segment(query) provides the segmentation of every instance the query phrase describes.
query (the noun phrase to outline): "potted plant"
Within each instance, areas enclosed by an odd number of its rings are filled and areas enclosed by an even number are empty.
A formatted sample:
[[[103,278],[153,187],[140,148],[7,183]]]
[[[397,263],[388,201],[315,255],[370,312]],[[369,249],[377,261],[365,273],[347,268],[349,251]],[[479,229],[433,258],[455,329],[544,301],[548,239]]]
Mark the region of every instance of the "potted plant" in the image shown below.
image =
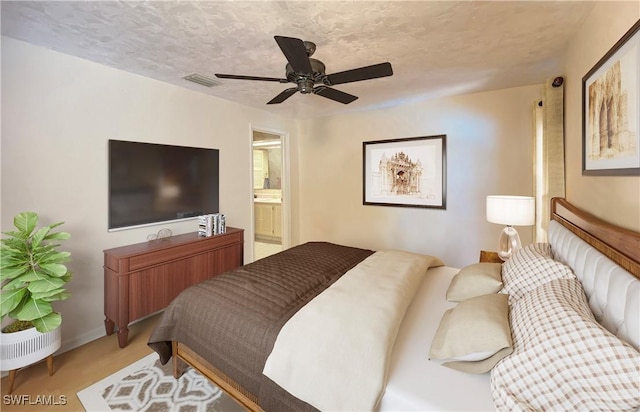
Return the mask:
[[[0,240],[0,313],[2,321],[8,316],[14,321],[2,329],[1,354],[2,370],[11,370],[13,375],[16,369],[29,365],[52,355],[60,346],[61,338],[60,333],[61,315],[53,310],[52,303],[70,297],[64,286],[71,278],[71,274],[65,264],[69,259],[70,253],[56,250],[59,246],[55,241],[68,239],[70,235],[65,232],[51,231],[65,222],[60,222],[36,229],[38,222],[38,214],[34,212],[22,212],[15,216],[14,225],[17,230],[3,233],[7,237]]]

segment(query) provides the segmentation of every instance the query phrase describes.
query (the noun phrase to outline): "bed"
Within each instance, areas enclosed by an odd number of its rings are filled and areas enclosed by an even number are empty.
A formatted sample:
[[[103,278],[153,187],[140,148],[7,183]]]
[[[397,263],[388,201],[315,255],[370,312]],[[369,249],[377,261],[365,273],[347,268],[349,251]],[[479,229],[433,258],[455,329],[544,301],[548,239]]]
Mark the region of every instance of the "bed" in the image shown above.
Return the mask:
[[[347,398],[368,390],[368,386],[382,386],[366,396],[372,397],[372,403],[354,409],[381,410],[482,410],[535,408],[535,402],[527,403],[526,396],[538,396],[528,388],[517,388],[527,378],[515,372],[531,374],[526,365],[514,368],[513,364],[531,356],[518,332],[514,330],[514,348],[488,373],[463,373],[429,357],[429,346],[437,334],[444,313],[463,305],[447,301],[445,295],[459,269],[443,266],[436,257],[418,258],[421,276],[408,274],[400,292],[383,299],[370,299],[390,289],[383,281],[380,292],[361,289],[343,289],[363,265],[379,257],[379,252],[313,241],[225,274],[185,291],[165,311],[148,342],[164,363],[173,358],[175,375],[179,376],[184,362],[194,367],[250,410],[288,410],[347,409],[315,399],[314,381],[334,396],[336,388],[345,385],[332,369],[323,370],[320,376],[314,375],[312,367],[302,368],[290,377],[294,385],[286,381],[288,372],[297,364],[325,363],[321,353],[326,346],[329,354],[344,348],[351,342],[342,338],[350,330],[326,331],[326,326],[309,328],[308,317],[348,318],[361,307],[389,318],[378,300],[398,300],[397,321],[390,322],[389,331],[379,331],[391,344],[381,350],[380,374],[366,372],[376,378],[373,383],[347,389]],[[585,293],[592,313],[600,324],[607,328],[626,357],[621,367],[632,382],[625,385],[620,405],[640,405],[640,382],[640,357],[636,356],[640,341],[640,234],[615,227],[579,210],[562,199],[553,199],[549,238],[554,264],[568,267],[582,285],[576,293]],[[527,293],[525,298],[509,304],[510,315],[537,304]],[[347,380],[356,361],[357,356],[350,352],[342,362]],[[297,320],[307,339],[296,337],[293,327]],[[358,295],[357,303],[340,301],[344,295]],[[553,279],[552,285],[572,284],[570,279]],[[309,399],[291,395],[310,388]],[[357,328],[363,320],[356,315],[349,328]],[[315,305],[330,294],[335,296],[323,306]],[[284,367],[275,361],[277,352],[282,352]],[[316,344],[310,361],[307,351]],[[360,273],[369,279],[376,274]],[[378,260],[374,267],[386,265]]]

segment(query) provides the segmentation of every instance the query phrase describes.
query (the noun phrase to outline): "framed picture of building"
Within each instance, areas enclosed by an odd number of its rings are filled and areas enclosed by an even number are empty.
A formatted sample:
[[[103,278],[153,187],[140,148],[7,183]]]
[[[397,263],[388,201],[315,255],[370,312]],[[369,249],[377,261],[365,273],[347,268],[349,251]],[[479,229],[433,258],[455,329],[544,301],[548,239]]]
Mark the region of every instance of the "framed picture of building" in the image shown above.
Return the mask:
[[[431,136],[395,139],[363,142],[363,205],[371,205],[411,207],[446,209],[446,135]]]
[[[583,145],[583,175],[622,175],[633,176],[640,175],[640,21],[638,21],[582,79]]]

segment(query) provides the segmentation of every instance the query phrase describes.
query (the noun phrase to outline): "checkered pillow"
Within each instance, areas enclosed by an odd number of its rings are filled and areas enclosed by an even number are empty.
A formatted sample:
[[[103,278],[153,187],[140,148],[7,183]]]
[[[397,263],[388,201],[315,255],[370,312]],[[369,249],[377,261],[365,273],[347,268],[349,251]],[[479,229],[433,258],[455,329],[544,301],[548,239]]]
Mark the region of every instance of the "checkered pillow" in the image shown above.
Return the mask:
[[[549,244],[543,243],[533,243],[515,252],[512,257],[503,264],[502,273],[503,288],[499,293],[506,293],[510,295],[509,301],[512,303],[523,297],[527,293],[548,282],[555,279],[576,279],[575,275],[569,267],[553,259]]]
[[[576,279],[559,279],[547,283],[528,294],[513,304],[510,312],[514,352],[500,361],[491,372],[491,388],[495,405],[498,410],[555,410],[634,410],[640,407],[640,353],[631,346],[613,335],[596,322],[590,310],[581,285]]]

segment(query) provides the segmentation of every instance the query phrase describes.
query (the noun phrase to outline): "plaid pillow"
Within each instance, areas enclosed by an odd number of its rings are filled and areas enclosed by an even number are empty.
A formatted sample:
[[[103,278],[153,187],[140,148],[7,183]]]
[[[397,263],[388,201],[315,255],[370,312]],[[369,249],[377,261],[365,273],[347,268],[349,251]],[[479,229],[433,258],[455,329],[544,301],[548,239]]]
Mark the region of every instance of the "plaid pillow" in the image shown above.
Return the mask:
[[[500,293],[506,293],[510,295],[509,301],[512,303],[523,297],[527,293],[548,282],[555,279],[575,279],[576,277],[571,268],[553,259],[549,244],[545,243],[534,243],[516,251],[511,258],[504,263],[502,269],[502,277],[503,287]]]
[[[640,407],[640,353],[627,343],[617,338],[595,321],[579,281],[572,279],[559,279],[547,283],[528,294],[513,304],[510,311],[514,352],[500,361],[491,372],[491,389],[495,405],[498,410],[634,410]]]

